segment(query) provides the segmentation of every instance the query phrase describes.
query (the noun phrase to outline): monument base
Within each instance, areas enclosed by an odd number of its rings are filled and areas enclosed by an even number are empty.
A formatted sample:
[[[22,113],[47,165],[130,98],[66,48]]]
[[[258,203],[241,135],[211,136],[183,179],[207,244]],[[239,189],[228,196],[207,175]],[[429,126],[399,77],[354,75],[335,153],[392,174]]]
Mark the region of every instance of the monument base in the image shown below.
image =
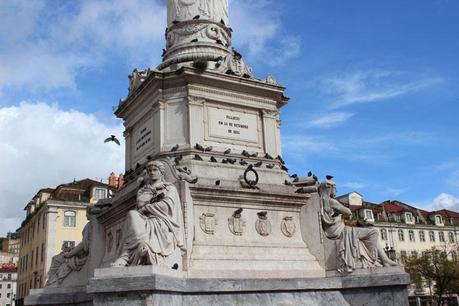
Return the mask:
[[[96,305],[113,306],[124,305],[173,306],[238,305],[263,306],[267,305],[354,306],[360,305],[371,306],[401,306],[408,305],[407,285],[409,284],[409,276],[400,267],[358,270],[347,276],[332,276],[324,278],[257,279],[232,279],[198,278],[189,277],[183,272],[159,269],[149,266],[140,267],[124,268],[121,274],[119,268],[97,269],[94,277],[90,281],[84,292],[77,292],[70,290],[54,292],[49,289],[33,290],[32,294],[25,300],[25,305]]]

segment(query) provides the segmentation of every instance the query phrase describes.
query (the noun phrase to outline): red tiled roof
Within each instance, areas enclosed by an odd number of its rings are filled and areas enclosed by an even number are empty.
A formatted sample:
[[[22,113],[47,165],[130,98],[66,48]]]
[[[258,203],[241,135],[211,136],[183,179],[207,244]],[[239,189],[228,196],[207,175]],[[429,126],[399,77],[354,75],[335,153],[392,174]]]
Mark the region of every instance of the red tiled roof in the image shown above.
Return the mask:
[[[445,209],[443,209],[441,210],[432,212],[429,214],[439,214],[443,216],[443,217],[450,218],[458,218],[459,220],[459,213]]]
[[[405,211],[405,209],[397,204],[385,202],[386,203],[382,203],[381,205],[384,209],[387,212],[392,213],[401,212]]]

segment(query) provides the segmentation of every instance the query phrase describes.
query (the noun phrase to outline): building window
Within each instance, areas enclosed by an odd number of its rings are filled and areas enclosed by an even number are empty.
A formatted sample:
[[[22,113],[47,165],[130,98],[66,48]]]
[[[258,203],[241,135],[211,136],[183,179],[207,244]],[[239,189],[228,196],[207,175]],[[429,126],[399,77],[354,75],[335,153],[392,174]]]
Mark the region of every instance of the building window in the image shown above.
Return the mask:
[[[413,257],[417,257],[418,256],[417,251],[411,251],[411,256]]]
[[[454,237],[454,233],[453,232],[449,232],[448,234],[449,238],[449,242],[452,243],[456,242],[455,241]]]
[[[97,201],[103,199],[107,198],[106,197],[106,189],[100,188],[95,188],[94,193],[94,199]]]
[[[445,242],[445,237],[444,232],[439,232],[439,241],[441,242]]]
[[[394,218],[395,216],[395,221],[397,222],[401,222],[401,216],[399,214],[395,214]]]
[[[425,232],[423,231],[419,231],[419,238],[421,242],[425,242],[426,241],[425,236]]]
[[[365,220],[372,221],[374,221],[373,211],[368,209],[365,209],[364,212],[365,216]]]
[[[380,231],[381,235],[381,239],[387,241],[387,230],[385,229],[381,229]]]
[[[43,264],[44,258],[44,243],[42,243],[41,248],[41,261]]]
[[[443,221],[441,216],[440,215],[436,215],[435,218],[435,224],[443,224]]]
[[[8,283],[7,285],[7,289],[11,289],[11,284]]]
[[[415,240],[415,234],[413,230],[410,230],[408,231],[409,235],[409,240],[412,242],[416,241]]]
[[[402,230],[398,230],[399,241],[404,241],[404,231]]]
[[[413,216],[411,212],[406,212],[405,215],[405,222],[408,223],[413,223]]]
[[[72,211],[65,211],[64,214],[64,227],[76,227],[76,212]]]
[[[429,231],[429,237],[431,242],[435,242],[435,235],[434,231]]]
[[[400,257],[402,262],[404,263],[406,261],[407,257],[407,252],[402,250],[400,253]]]
[[[63,241],[62,246],[62,250],[66,250],[74,248],[75,244],[75,241]]]

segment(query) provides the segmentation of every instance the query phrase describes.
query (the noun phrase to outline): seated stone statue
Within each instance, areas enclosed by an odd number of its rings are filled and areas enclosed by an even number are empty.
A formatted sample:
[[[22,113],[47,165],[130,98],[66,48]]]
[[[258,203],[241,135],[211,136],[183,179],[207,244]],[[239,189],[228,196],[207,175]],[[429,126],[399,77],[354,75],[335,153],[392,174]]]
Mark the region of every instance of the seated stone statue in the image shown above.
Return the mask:
[[[331,178],[320,184],[319,189],[319,193],[321,200],[321,219],[326,238],[338,241],[337,255],[338,254],[337,270],[342,273],[350,273],[355,269],[364,268],[386,266],[398,266],[398,264],[388,258],[384,250],[379,241],[379,233],[377,229],[373,228],[361,228],[345,226],[343,216],[348,218],[352,215],[351,210],[335,199],[336,185]]]
[[[82,241],[76,246],[72,249],[68,248],[63,248],[61,253],[53,257],[47,279],[46,286],[60,285],[66,277],[74,271],[80,271],[86,262],[89,254],[90,239],[91,233],[91,224],[89,221],[84,228],[82,233],[83,237]],[[87,209],[87,215],[89,214]]]
[[[122,245],[122,251],[120,257],[111,265],[115,267],[134,265],[166,265],[168,257],[173,253],[179,251],[184,250],[184,241],[183,218],[180,199],[177,190],[173,184],[164,181],[164,175],[165,169],[164,164],[156,161],[152,161],[147,164],[146,172],[147,173],[137,193],[137,205],[136,209],[129,211],[124,224],[124,235]]]

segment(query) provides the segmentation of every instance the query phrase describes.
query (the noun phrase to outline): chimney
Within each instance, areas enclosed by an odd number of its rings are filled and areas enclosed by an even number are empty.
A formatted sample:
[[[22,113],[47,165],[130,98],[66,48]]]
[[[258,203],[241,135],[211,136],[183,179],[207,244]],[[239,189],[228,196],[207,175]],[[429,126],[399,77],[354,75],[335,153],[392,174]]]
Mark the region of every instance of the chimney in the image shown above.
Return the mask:
[[[125,181],[124,176],[123,174],[120,174],[118,178],[118,189],[122,188],[124,184]]]
[[[112,172],[109,177],[108,180],[109,186],[115,188],[119,187],[118,186],[118,181],[116,175]]]

